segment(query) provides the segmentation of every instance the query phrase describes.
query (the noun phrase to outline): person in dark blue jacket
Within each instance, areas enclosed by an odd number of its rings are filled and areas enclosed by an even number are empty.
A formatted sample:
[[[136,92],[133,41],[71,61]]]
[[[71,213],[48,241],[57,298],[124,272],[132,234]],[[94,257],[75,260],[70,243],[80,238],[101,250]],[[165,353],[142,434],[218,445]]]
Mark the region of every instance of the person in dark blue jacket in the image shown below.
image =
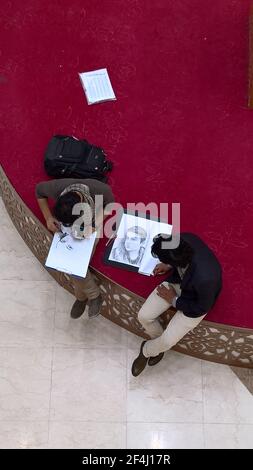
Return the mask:
[[[190,331],[197,326],[214,305],[222,287],[222,272],[220,264],[212,250],[196,235],[189,233],[181,233],[179,247],[173,249],[166,248],[167,237],[161,234],[155,237],[151,251],[153,256],[159,259],[160,263],[155,267],[154,275],[169,273],[168,279],[156,288],[147,299],[140,310],[137,317],[151,339],[142,342],[139,355],[132,364],[132,374],[137,377],[144,369],[147,363],[151,366],[157,364],[163,357],[165,352],[171,348]],[[164,331],[158,317],[170,307],[174,306],[177,310]]]

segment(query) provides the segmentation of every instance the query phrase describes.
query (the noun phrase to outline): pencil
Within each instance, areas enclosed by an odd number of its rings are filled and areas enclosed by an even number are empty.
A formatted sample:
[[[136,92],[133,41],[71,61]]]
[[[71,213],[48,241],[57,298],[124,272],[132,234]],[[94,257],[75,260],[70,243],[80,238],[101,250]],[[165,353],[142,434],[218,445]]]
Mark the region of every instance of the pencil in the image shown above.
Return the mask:
[[[105,247],[106,246],[107,246],[113,238],[116,238],[116,234],[114,233],[112,233],[112,234],[106,243]]]

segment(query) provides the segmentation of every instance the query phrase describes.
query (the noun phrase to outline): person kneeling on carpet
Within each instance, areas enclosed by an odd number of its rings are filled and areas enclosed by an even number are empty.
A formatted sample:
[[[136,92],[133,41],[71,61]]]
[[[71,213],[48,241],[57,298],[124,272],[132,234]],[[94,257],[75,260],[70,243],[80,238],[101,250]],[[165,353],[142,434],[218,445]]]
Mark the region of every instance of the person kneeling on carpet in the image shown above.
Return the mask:
[[[154,238],[151,250],[152,255],[162,261],[154,268],[154,274],[165,274],[171,270],[168,279],[156,288],[147,299],[139,311],[138,319],[148,334],[152,339],[142,342],[139,355],[132,364],[132,376],[137,376],[143,371],[147,364],[152,366],[158,363],[164,357],[164,352],[170,349],[177,343],[190,331],[197,326],[213,306],[221,290],[222,284],[222,273],[220,264],[213,252],[198,236],[190,233],[182,233],[180,237],[180,245],[174,249],[163,248],[169,240],[168,236],[160,234]],[[177,310],[164,331],[158,317],[171,306],[175,307]]]
[[[110,186],[104,183],[94,179],[75,179],[65,178],[39,183],[36,187],[36,195],[39,206],[46,221],[48,229],[54,233],[60,231],[60,224],[73,227],[75,222],[81,215],[84,221],[87,219],[87,225],[83,223],[83,234],[85,237],[85,230],[91,230],[90,218],[94,223],[95,213],[96,210],[96,218],[102,225],[105,205],[114,202],[114,198]],[[88,314],[90,318],[96,317],[100,312],[102,305],[102,298],[100,290],[89,270],[85,278],[80,278],[72,277],[72,281],[76,298],[70,313],[71,317],[75,319],[79,318],[83,313],[87,304],[89,304],[89,309]],[[73,215],[73,207],[79,203],[83,203],[82,209],[84,209],[80,215]],[[103,207],[95,208],[95,195],[103,196]],[[49,197],[56,201],[52,214],[48,204]],[[102,227],[96,226],[96,231]],[[85,215],[85,208],[88,210]]]

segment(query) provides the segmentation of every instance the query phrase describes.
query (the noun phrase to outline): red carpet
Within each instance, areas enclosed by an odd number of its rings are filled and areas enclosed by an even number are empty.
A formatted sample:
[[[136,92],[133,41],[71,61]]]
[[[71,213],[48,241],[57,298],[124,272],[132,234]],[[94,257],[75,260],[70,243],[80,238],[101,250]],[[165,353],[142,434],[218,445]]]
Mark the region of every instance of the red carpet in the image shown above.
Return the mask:
[[[0,7],[1,55],[0,87],[1,93],[1,162],[3,167],[19,194],[36,215],[40,217],[34,194],[35,183],[47,178],[42,165],[44,150],[49,139],[55,132],[83,137],[104,148],[115,164],[110,180],[116,199],[124,205],[128,202],[181,202],[181,230],[198,233],[215,251],[224,268],[224,291],[207,319],[237,326],[253,328],[252,300],[253,296],[252,276],[253,256],[252,193],[253,111],[247,110],[248,26],[249,2],[240,0],[184,0],[177,1],[159,0],[103,0],[99,2],[84,0],[45,2],[34,0],[18,1],[2,2]],[[118,101],[88,107],[77,73],[107,67]],[[158,280],[102,265],[103,245],[102,241],[91,264],[120,284],[146,298]]]

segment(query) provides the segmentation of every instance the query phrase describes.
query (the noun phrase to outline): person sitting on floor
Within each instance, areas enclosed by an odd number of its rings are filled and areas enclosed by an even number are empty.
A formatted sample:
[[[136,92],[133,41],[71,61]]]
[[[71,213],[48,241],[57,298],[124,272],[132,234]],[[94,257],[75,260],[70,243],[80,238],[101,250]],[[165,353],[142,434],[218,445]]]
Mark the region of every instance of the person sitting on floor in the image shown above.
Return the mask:
[[[91,227],[91,215],[93,224],[96,210],[96,219],[102,224],[105,206],[110,203],[114,202],[114,197],[109,185],[94,179],[75,179],[65,178],[39,183],[36,187],[36,198],[49,230],[54,233],[60,230],[60,225],[67,226],[74,226],[75,221],[81,217],[85,220],[87,219],[87,224],[83,225],[84,235],[87,228],[87,235]],[[72,277],[72,281],[76,299],[72,307],[70,316],[75,319],[79,318],[83,313],[88,302],[89,310],[88,312],[89,318],[99,315],[102,305],[102,298],[100,290],[89,270],[85,278]],[[95,208],[95,195],[103,195],[103,207]],[[84,209],[80,215],[73,215],[73,207],[79,203],[83,203],[82,209]],[[48,204],[49,197],[56,201],[52,214]]]
[[[132,364],[132,376],[138,376],[144,369],[147,363],[151,366],[156,364],[164,357],[164,352],[170,349],[177,343],[190,331],[198,325],[215,303],[222,287],[222,273],[220,264],[213,252],[198,236],[190,233],[182,233],[180,237],[180,245],[174,249],[166,249],[166,244],[169,240],[168,236],[160,234],[154,238],[151,250],[152,255],[162,261],[154,268],[154,274],[164,274],[171,270],[169,277],[150,294],[138,313],[138,319],[148,334],[152,339],[142,342],[139,355]],[[177,310],[164,331],[158,317],[171,306],[174,306]]]

